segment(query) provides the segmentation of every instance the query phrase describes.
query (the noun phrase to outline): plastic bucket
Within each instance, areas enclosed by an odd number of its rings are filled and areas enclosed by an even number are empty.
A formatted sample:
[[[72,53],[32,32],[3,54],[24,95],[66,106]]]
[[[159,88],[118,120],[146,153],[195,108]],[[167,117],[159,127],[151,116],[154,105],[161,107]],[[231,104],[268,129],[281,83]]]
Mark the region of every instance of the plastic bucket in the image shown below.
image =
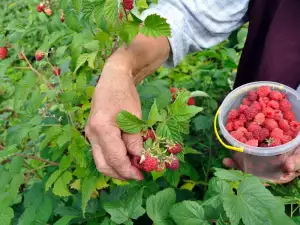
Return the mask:
[[[287,94],[287,96],[292,105],[292,109],[295,115],[297,121],[300,121],[300,93],[289,87],[279,83],[266,81],[256,82],[245,84],[234,90],[225,98],[216,115],[214,124],[217,137],[223,146],[233,151],[233,157],[240,168],[241,169],[246,172],[265,179],[274,180],[278,180],[283,174],[282,169],[286,159],[293,153],[296,147],[300,145],[300,131],[297,136],[297,137],[290,142],[279,146],[266,148],[249,146],[237,140],[231,136],[225,127],[228,113],[231,109],[235,109],[239,106],[249,90],[257,89],[261,86],[268,86],[273,90],[278,90]],[[218,134],[217,123],[219,124],[220,132],[229,145],[224,143]]]

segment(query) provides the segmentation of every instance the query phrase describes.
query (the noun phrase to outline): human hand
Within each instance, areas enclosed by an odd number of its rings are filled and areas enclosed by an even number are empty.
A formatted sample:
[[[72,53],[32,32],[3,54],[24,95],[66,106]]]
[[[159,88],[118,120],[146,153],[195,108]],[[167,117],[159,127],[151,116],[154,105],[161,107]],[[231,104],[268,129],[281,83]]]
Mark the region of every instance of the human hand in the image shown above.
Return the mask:
[[[85,130],[88,138],[92,146],[92,151],[95,163],[98,170],[105,175],[108,176],[123,180],[132,179],[140,180],[143,179],[143,175],[137,168],[132,165],[128,154],[133,155],[140,155],[142,150],[142,137],[138,134],[126,134],[121,132],[116,123],[116,116],[120,111],[125,110],[141,118],[141,108],[139,96],[136,89],[133,78],[131,75],[131,71],[126,68],[119,65],[111,64],[107,64],[104,68],[93,97],[90,115]]]
[[[278,157],[279,163],[278,161],[279,165],[281,160],[283,164],[282,171],[283,175],[277,180],[270,180],[270,182],[278,184],[282,184],[287,183],[293,180],[297,177],[300,176],[300,144],[292,153],[287,156],[286,155],[282,155]],[[223,158],[223,163],[226,167],[238,169],[241,169],[238,165],[237,161],[233,159],[229,158]]]

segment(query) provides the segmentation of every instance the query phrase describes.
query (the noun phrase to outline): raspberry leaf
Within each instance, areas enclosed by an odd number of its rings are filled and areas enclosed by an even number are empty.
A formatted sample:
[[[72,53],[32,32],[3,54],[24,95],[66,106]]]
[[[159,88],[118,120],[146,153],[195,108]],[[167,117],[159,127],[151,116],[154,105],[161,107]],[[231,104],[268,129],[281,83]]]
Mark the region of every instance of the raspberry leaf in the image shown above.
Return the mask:
[[[104,16],[107,21],[113,24],[115,24],[118,20],[118,0],[106,0],[104,6]]]
[[[83,180],[82,188],[81,193],[82,191],[82,203],[81,207],[82,209],[83,215],[85,214],[85,210],[88,202],[91,197],[91,196],[93,192],[96,188],[97,182],[98,181],[97,177],[92,174],[93,175],[91,175],[87,177]]]
[[[216,172],[213,174],[217,177],[224,180],[233,181],[241,181],[245,179],[245,175],[240,171],[236,170],[228,170],[216,168],[214,168]]]
[[[183,201],[172,206],[170,213],[171,216],[176,223],[176,224],[185,225],[197,225],[201,224],[205,225],[210,223],[205,221],[204,216],[204,211],[201,205],[200,206],[197,202],[189,201]]]
[[[119,126],[121,130],[127,133],[138,133],[145,128],[146,128],[146,126],[145,122],[139,119],[139,118],[132,114],[124,110],[118,114],[117,119],[118,126]]]
[[[12,208],[10,207],[4,207],[6,208],[1,207],[0,210],[0,220],[2,224],[7,225],[5,224],[9,225],[11,221],[11,220],[14,216],[14,212]]]
[[[156,102],[156,100],[155,100],[150,110],[150,112],[148,118],[147,125],[150,127],[152,127],[156,122],[161,121],[162,121],[162,117],[159,112],[158,109]]]
[[[146,36],[158,37],[162,36],[166,36],[170,37],[171,36],[171,32],[170,25],[167,23],[165,18],[163,18],[156,14],[148,15],[144,22],[144,27],[143,25],[140,29],[141,33],[145,35]]]
[[[68,225],[71,220],[77,217],[75,216],[65,216],[59,219],[59,220],[54,223],[54,225]]]
[[[164,190],[159,192],[155,195],[152,195],[147,199],[146,204],[146,208],[147,214],[154,224],[173,224],[170,218],[169,217],[169,211],[171,207],[176,201],[176,194],[174,190],[175,189],[168,188]]]

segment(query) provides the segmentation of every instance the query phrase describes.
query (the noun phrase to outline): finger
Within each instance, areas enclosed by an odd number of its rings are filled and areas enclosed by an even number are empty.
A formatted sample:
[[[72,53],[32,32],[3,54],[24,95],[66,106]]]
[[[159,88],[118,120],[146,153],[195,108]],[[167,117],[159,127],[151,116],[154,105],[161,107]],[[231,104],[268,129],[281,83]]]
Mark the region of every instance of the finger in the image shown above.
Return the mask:
[[[132,155],[135,156],[140,156],[142,153],[143,146],[143,142],[142,138],[140,134],[130,134],[124,133],[122,136],[126,147],[128,152]]]
[[[283,175],[280,179],[281,180],[275,181],[274,182],[274,183],[279,184],[283,184],[291,182],[293,180],[300,175],[300,173],[298,172],[290,172],[292,173],[287,173]]]
[[[92,152],[96,167],[97,167],[98,171],[105,175],[106,176],[112,177],[117,179],[124,180],[124,178],[119,175],[112,167],[108,165],[102,152],[102,150],[100,146],[96,144],[93,144],[92,147]]]
[[[284,170],[289,173],[298,171],[299,169],[300,171],[300,156],[296,155],[289,157],[285,162],[284,166]]]
[[[229,158],[224,158],[222,162],[225,166],[229,168],[233,168],[237,169],[238,167],[234,161],[233,159]]]
[[[142,180],[143,178],[141,173],[137,168],[132,165],[127,154],[127,150],[123,141],[121,138],[121,134],[120,130],[116,127],[111,127],[106,129],[106,132],[101,134],[100,137],[100,145],[107,163],[110,166],[122,177],[129,179],[131,179]]]

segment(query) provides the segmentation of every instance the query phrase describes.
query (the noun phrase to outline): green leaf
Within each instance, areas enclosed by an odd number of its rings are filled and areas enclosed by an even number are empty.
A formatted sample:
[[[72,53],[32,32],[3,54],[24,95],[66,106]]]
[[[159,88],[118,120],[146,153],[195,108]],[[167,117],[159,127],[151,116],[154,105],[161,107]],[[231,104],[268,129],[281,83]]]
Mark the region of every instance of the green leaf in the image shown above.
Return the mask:
[[[140,24],[135,22],[127,22],[123,25],[122,29],[119,34],[122,40],[126,42],[128,44],[130,44],[132,40],[136,37],[139,31],[139,28]]]
[[[209,97],[209,95],[205,92],[197,90],[198,91],[195,91],[191,92],[190,97]]]
[[[250,176],[244,179],[239,185],[237,189],[237,195],[233,194],[223,197],[224,203],[224,208],[228,217],[233,225],[238,225],[241,219],[245,225],[259,225],[272,224],[272,214],[275,212],[274,218],[276,218],[276,214],[284,212],[284,205],[274,196],[265,188],[258,178]],[[288,222],[287,218],[283,219]]]
[[[43,140],[40,144],[40,148],[42,149],[46,147],[48,144],[48,143],[52,141],[60,135],[62,131],[61,127],[57,126],[53,126],[51,127],[47,130],[45,134],[45,138]]]
[[[76,14],[73,10],[67,9],[69,10],[65,10],[64,15],[65,13],[65,22],[68,27],[73,30],[79,32],[81,29],[82,28],[78,20],[78,18]]]
[[[136,0],[136,6],[140,9],[147,9],[149,7],[146,0]]]
[[[93,69],[97,68],[95,66],[95,64],[96,58],[98,54],[97,50],[96,52],[90,53],[88,59],[87,58],[88,64],[88,66]]]
[[[114,24],[115,23],[118,21],[118,1],[116,0],[106,0],[104,6],[104,16],[106,20],[110,23]]]
[[[184,131],[182,127],[181,128],[179,124],[177,121],[170,119],[160,124],[159,124],[157,128],[156,132],[158,136],[172,140],[175,142],[183,143],[182,142],[182,138],[181,134]],[[189,128],[187,127],[186,127],[187,129]],[[187,132],[188,134],[188,129]]]
[[[160,114],[159,113],[158,108],[156,102],[156,100],[155,100],[150,110],[150,112],[148,118],[147,124],[150,128],[151,127],[158,121],[162,121],[162,118]]]
[[[191,201],[183,201],[172,206],[171,211],[170,209],[170,214],[173,220],[179,225],[189,225],[210,224],[205,221],[204,215],[204,211],[202,207],[202,206],[195,202]]]
[[[20,150],[15,146],[17,145],[12,145],[10,146],[9,146],[0,151],[0,162],[1,162],[7,159],[12,156],[17,152]]]
[[[63,128],[62,134],[58,137],[57,142],[57,143],[60,148],[64,146],[67,142],[71,141],[72,135],[72,126],[68,124],[69,125],[65,125]]]
[[[45,185],[45,191],[47,192],[51,187],[56,180],[60,177],[63,172],[62,170],[56,170],[55,172],[51,174],[51,175],[48,179]]]
[[[90,55],[87,53],[85,53],[81,55],[77,58],[76,65],[76,67],[74,73],[76,73],[79,68],[88,60]]]
[[[190,119],[195,116],[195,115],[203,110],[203,108],[202,107],[192,106],[184,106],[178,107],[178,105],[174,104],[172,104],[170,108],[171,110],[171,115],[174,116],[175,119],[179,121],[185,121]]]
[[[110,219],[106,217],[102,222],[101,225],[116,225],[116,223],[115,223]]]
[[[106,213],[110,214],[111,218],[112,221],[118,224],[121,224],[127,221],[129,217],[128,214],[128,213],[124,208],[113,205],[115,204],[110,204],[106,203],[104,206],[104,209],[108,212]]]
[[[175,204],[176,200],[176,194],[174,190],[175,189],[168,188],[166,189],[148,197],[146,201],[146,208],[147,214],[154,224],[168,224],[168,221],[170,221],[169,215],[169,211],[172,205]]]
[[[92,175],[93,176],[90,176],[86,177],[83,181],[81,192],[82,192],[82,203],[81,207],[82,209],[83,215],[85,214],[85,210],[88,202],[91,197],[91,196],[93,192],[96,188],[97,181],[98,181],[97,177]]]
[[[144,22],[144,27],[143,25],[140,29],[141,33],[145,35],[146,36],[158,37],[162,36],[166,36],[170,37],[171,36],[171,32],[170,25],[167,23],[165,18],[163,18],[156,14],[155,14],[147,16]]]
[[[68,225],[71,220],[77,217],[74,216],[65,216],[59,219],[59,220],[54,223],[54,225]]]
[[[183,147],[183,151],[182,151],[184,155],[187,154],[201,154],[199,151],[194,149],[190,147],[185,147],[187,146]]]
[[[59,169],[60,171],[64,171],[70,167],[71,163],[71,157],[67,155],[64,155],[61,160],[60,162]]]
[[[177,169],[177,171],[167,170],[164,175],[169,184],[170,184],[174,187],[177,187],[179,183],[181,174]]]
[[[67,171],[63,173],[56,181],[53,188],[53,193],[58,196],[63,197],[70,196],[71,194],[68,187],[69,184],[72,179],[72,173],[68,171]]]
[[[118,126],[119,126],[121,130],[127,133],[140,133],[143,128],[145,127],[145,123],[134,115],[124,110],[118,114],[117,119]]]
[[[72,0],[73,6],[77,13],[79,13],[81,9],[82,5],[82,0]]]
[[[11,223],[11,221],[14,216],[14,212],[12,208],[10,207],[6,207],[4,208],[0,207],[0,220],[2,225],[10,225]]]
[[[99,41],[97,40],[92,40],[88,42],[89,43],[84,44],[84,48],[88,49],[89,50],[94,52],[95,51],[99,51],[100,46],[99,45]]]
[[[228,170],[216,168],[214,168],[216,172],[214,174],[215,176],[225,180],[234,181],[239,181],[244,180],[245,177],[242,171],[234,170]]]

